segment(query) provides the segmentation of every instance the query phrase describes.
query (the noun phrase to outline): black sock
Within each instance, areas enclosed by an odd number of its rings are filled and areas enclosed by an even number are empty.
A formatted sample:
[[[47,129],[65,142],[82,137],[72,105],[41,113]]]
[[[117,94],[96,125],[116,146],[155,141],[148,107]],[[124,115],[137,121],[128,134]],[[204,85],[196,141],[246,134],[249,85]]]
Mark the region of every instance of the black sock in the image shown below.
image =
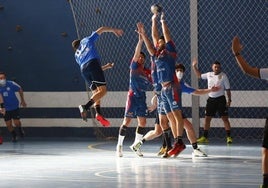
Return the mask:
[[[95,103],[93,99],[90,99],[86,105],[85,106],[86,111],[87,110]]]
[[[268,186],[268,174],[263,174],[263,185],[264,185]]]
[[[226,130],[226,133],[227,137],[230,137],[231,133],[231,130]]]
[[[145,128],[143,127],[137,126],[136,130],[136,134],[137,133],[141,135],[144,135],[145,131]]]
[[[204,130],[203,136],[206,138],[208,138],[208,130]]]
[[[172,147],[171,140],[171,128],[167,128],[169,129],[164,130],[164,140],[166,141],[164,141],[166,145],[166,147],[171,148]]]
[[[101,115],[101,110],[100,105],[95,105],[97,106],[94,106],[96,113]]]
[[[197,143],[195,142],[196,143],[192,143],[192,145],[193,149],[197,149],[198,147]]]
[[[124,125],[120,127],[119,131],[119,135],[124,136],[126,136],[126,132],[128,127]]]
[[[177,139],[177,143],[180,144],[184,144],[182,138],[182,136],[178,136]]]

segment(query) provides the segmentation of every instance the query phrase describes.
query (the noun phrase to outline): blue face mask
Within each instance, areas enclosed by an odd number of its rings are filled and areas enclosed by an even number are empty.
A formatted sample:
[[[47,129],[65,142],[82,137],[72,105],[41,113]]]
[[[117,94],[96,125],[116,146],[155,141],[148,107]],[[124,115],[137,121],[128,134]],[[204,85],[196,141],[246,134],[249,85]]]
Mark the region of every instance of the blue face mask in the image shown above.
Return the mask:
[[[0,86],[5,86],[6,84],[6,79],[2,79],[1,81],[0,79]]]

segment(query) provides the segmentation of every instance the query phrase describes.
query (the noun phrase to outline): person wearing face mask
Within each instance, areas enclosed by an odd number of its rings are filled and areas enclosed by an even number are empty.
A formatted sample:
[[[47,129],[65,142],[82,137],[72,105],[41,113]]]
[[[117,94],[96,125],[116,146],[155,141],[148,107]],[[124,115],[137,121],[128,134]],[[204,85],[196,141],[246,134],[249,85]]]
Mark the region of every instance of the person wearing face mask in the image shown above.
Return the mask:
[[[20,137],[24,137],[25,134],[23,128],[22,129],[22,124],[20,120],[19,105],[23,106],[21,107],[25,107],[27,106],[25,101],[22,87],[14,81],[6,80],[6,76],[4,72],[0,72],[0,93],[3,97],[4,104],[5,108],[5,112],[3,115],[6,125],[8,129],[12,136],[12,142],[16,142],[17,140],[17,134],[15,129],[14,128],[12,123],[14,123],[15,127],[17,127],[20,135]],[[20,97],[20,102],[16,96],[16,92],[18,92]]]
[[[176,64],[175,67],[176,76],[180,84],[182,92],[194,95],[202,95],[206,94],[210,92],[214,92],[218,91],[221,87],[215,87],[215,86],[209,89],[195,89],[190,86],[184,82],[183,77],[183,76],[185,72],[185,68],[183,64]],[[184,127],[188,138],[193,148],[192,156],[197,157],[205,157],[208,155],[198,147],[196,135],[192,124],[186,117],[182,112]],[[160,128],[156,127],[155,128],[152,135],[152,131],[149,131],[140,141],[135,143],[134,148],[136,149],[140,149],[141,145],[146,141],[151,140],[161,135],[157,130]],[[168,155],[168,150],[171,149],[169,144],[168,142],[170,138],[165,136],[165,140],[164,138],[163,141],[161,149],[158,154],[159,156],[160,154],[163,158],[167,158],[171,156]],[[164,111],[160,109],[158,109],[159,113],[159,116],[161,116],[166,119],[166,124],[168,125],[167,119],[165,114],[163,113]],[[165,135],[165,131],[163,129],[163,135]],[[159,122],[157,126],[160,126]],[[157,107],[156,103],[154,106]],[[162,123],[161,126],[163,126]],[[150,109],[153,110],[155,109]]]
[[[198,63],[196,59],[192,64],[194,72],[198,78],[198,79],[202,79],[207,80],[208,88],[210,88],[214,86],[220,86],[221,88],[219,91],[215,92],[211,92],[208,94],[209,98],[208,97],[206,106],[205,115],[205,119],[203,136],[202,136],[198,139],[198,143],[207,143],[209,142],[208,137],[208,133],[210,126],[211,121],[213,116],[215,116],[217,111],[223,121],[226,133],[226,140],[227,144],[232,144],[233,140],[231,136],[231,128],[229,120],[228,109],[228,107],[230,107],[232,101],[231,98],[231,93],[229,80],[227,76],[224,72],[221,71],[221,66],[220,62],[216,61],[212,64],[212,72],[209,72],[201,74],[197,67]],[[225,90],[227,95],[228,100],[226,100],[225,94]]]

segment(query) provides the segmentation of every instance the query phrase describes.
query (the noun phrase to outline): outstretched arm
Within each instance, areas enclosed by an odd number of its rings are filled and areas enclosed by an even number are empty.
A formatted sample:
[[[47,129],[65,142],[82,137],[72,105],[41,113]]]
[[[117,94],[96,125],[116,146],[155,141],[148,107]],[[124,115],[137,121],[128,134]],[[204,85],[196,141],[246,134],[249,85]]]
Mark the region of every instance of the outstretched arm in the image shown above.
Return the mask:
[[[152,19],[152,25],[151,29],[152,35],[153,45],[156,46],[158,42],[159,38],[159,36],[157,26],[157,19],[156,21],[157,17],[157,14],[153,14]]]
[[[104,26],[99,28],[95,31],[100,35],[101,35],[101,34],[106,32],[110,32],[114,34],[118,37],[122,36],[123,34],[123,30],[121,29],[109,27]]]
[[[133,57],[133,61],[138,61],[138,60],[140,56],[142,46],[143,42],[143,39],[140,33],[141,32],[140,29],[139,23],[137,23],[137,27],[138,31],[137,32],[139,36],[139,39],[135,49],[135,52]]]
[[[162,29],[165,40],[166,43],[170,41],[171,41],[171,37],[170,32],[164,17],[164,12],[162,12],[160,21],[162,25]]]
[[[198,62],[196,58],[195,58],[192,63],[193,69],[198,79],[202,78],[201,77],[201,74],[197,67]]]
[[[220,86],[214,86],[210,89],[197,89],[191,94],[196,95],[202,95],[207,94],[211,92],[215,92],[219,90],[220,90]]]
[[[153,56],[155,52],[154,46],[153,46],[152,42],[151,42],[146,34],[144,27],[144,26],[140,21],[137,25],[138,29],[138,31],[137,31],[141,36],[142,37],[148,52],[149,52],[150,55]]]
[[[232,41],[232,49],[233,53],[235,56],[236,61],[240,68],[244,73],[248,75],[256,78],[260,78],[259,68],[254,67],[250,66],[242,56],[240,53],[241,53],[243,47],[242,46],[240,43],[238,36],[235,36]]]

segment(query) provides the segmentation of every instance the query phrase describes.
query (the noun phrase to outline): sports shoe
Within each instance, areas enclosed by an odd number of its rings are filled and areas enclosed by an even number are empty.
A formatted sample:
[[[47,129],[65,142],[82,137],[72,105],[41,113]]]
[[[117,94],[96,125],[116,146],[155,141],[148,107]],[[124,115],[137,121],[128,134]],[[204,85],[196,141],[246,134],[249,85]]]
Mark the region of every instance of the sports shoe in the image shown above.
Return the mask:
[[[123,157],[123,146],[119,145],[117,145],[116,149],[116,153],[118,157]]]
[[[197,138],[197,143],[208,143],[209,142],[208,138],[207,138],[203,136],[201,137],[198,139]]]
[[[83,121],[87,122],[87,112],[85,108],[85,105],[79,105],[78,107],[82,118],[83,120]]]
[[[233,140],[232,141],[232,137],[228,137],[226,138],[227,144],[232,144]]]
[[[142,142],[140,141],[137,143],[135,143],[130,146],[130,149],[134,152],[140,157],[143,157],[143,153],[142,155],[140,148],[142,144]]]
[[[175,143],[173,147],[169,152],[168,150],[168,155],[172,157],[176,157],[186,148],[185,144],[181,144]]]
[[[25,133],[22,127],[19,127],[19,133],[21,138],[24,138],[25,134]]]
[[[0,136],[0,144],[4,143],[3,142],[3,138],[4,137]]]
[[[167,147],[162,146],[157,154],[157,156],[163,156],[161,155],[165,154],[166,150],[167,152]]]
[[[169,158],[171,156],[167,153],[172,149],[172,147],[170,148],[166,148],[166,149],[165,153],[160,157],[164,158]]]
[[[18,140],[16,135],[13,135],[12,138],[12,142],[17,142]]]
[[[192,156],[197,157],[207,157],[207,154],[199,148],[195,149],[194,149],[192,153]]]
[[[96,114],[96,119],[105,127],[109,127],[110,126],[110,122],[103,117],[102,115],[98,114]]]

